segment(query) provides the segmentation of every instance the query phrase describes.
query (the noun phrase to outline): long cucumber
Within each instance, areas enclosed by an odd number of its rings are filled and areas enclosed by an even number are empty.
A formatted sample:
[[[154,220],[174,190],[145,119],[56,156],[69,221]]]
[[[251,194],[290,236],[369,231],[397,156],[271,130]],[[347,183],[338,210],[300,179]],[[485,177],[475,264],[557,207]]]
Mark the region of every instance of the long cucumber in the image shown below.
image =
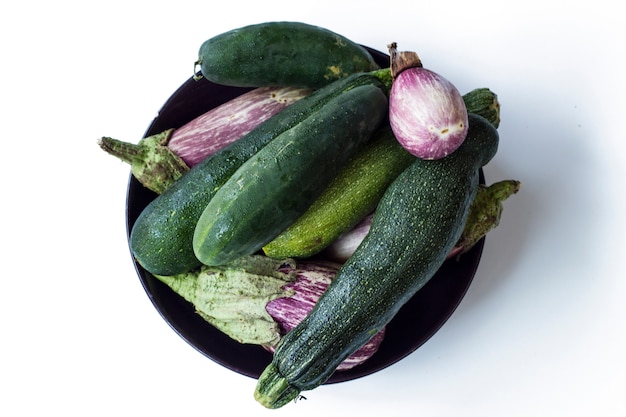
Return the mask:
[[[202,76],[219,84],[235,86],[299,86],[317,88],[354,73],[373,71],[379,67],[369,52],[363,47],[343,36],[324,28],[300,22],[279,21],[256,24],[242,27],[228,31],[207,40],[201,45],[196,63],[201,69]]]
[[[339,95],[297,125],[281,134],[242,165],[216,193],[206,207],[198,221],[193,238],[193,248],[198,259],[205,265],[222,265],[243,256],[255,253],[301,216],[329,184],[349,158],[365,143],[370,139],[387,114],[388,103],[384,85],[376,82],[354,88]]]

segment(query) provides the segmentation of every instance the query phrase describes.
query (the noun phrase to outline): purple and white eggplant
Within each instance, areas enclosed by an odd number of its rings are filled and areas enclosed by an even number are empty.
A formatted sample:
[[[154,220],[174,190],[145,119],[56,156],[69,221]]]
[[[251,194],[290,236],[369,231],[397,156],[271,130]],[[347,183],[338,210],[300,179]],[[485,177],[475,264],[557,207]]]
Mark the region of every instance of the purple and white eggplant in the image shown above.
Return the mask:
[[[159,194],[189,169],[207,157],[240,138],[287,106],[309,94],[312,90],[292,87],[260,87],[243,94],[201,115],[177,129],[171,129],[142,139],[136,144],[122,141],[108,137],[101,137],[98,142],[100,147],[108,153],[130,164],[132,173],[143,185]]]
[[[392,130],[400,144],[410,153],[419,158],[431,160],[442,158],[455,151],[464,141],[468,131],[468,113],[462,96],[453,84],[440,75],[423,67],[419,58],[414,52],[397,52],[395,42],[389,46],[393,81],[389,98],[389,119]]]
[[[154,276],[194,306],[197,313],[209,323],[233,339],[241,343],[260,345],[271,352],[282,337],[299,323],[312,309],[333,279],[339,268],[338,264],[327,262],[297,262],[291,259],[278,260],[263,256],[256,255],[243,257],[227,265],[220,267],[203,267],[192,272],[171,276]],[[384,337],[384,328],[365,345],[342,363],[337,370],[351,369],[370,358],[377,350]]]
[[[503,180],[488,186],[480,186],[476,196],[471,205],[470,212],[460,239],[455,246],[447,256],[447,260],[460,255],[471,249],[477,242],[498,225],[502,214],[504,200],[518,192],[521,187],[521,182],[514,180]],[[341,236],[321,253],[323,257],[334,262],[343,263],[350,257],[368,233],[372,222],[373,213],[363,219],[352,229]]]
[[[210,155],[248,133],[256,126],[274,115],[287,106],[309,94],[312,90],[292,87],[260,87],[235,98],[223,105],[217,107],[191,121],[173,132],[168,144],[168,148],[178,155],[191,168]]]

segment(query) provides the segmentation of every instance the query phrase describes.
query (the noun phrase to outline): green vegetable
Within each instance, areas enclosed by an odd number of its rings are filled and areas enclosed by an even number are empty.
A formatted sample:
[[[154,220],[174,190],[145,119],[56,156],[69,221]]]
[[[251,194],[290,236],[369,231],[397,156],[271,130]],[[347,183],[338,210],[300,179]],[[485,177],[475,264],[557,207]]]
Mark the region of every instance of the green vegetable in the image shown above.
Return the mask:
[[[242,165],[237,171],[216,193],[210,201],[198,221],[193,238],[193,248],[198,259],[205,265],[219,265],[227,263],[241,256],[253,254],[273,239],[305,212],[312,203],[326,188],[347,160],[370,138],[386,116],[388,103],[383,83],[378,82],[353,88],[339,95],[291,129],[284,132]]]
[[[283,85],[317,88],[355,73],[372,71],[379,68],[370,54],[365,48],[338,34],[320,27],[298,22],[268,22],[243,27],[226,32],[207,40],[201,45],[196,65],[200,66],[202,75],[209,80],[219,84],[235,86],[255,86]]]
[[[516,180],[504,180],[491,184],[490,186],[480,185],[474,201],[472,203],[464,229],[455,247],[447,257],[457,256],[468,251],[491,230],[498,226],[503,209],[503,201],[520,190],[521,186],[521,182]]]
[[[145,207],[132,227],[130,237],[130,248],[138,263],[148,272],[161,275],[173,275],[189,271],[200,266],[201,262],[196,257],[193,250],[193,236],[196,225],[207,204],[216,192],[235,172],[241,165],[273,139],[294,127],[322,108],[329,102],[345,92],[362,85],[379,85],[378,79],[371,74],[355,74],[333,83],[292,104],[273,117],[267,120],[237,141],[208,157],[192,168]]]
[[[279,342],[272,361],[259,377],[254,397],[267,408],[279,408],[298,396],[301,391],[313,389],[326,381],[341,362],[390,321],[404,303],[418,291],[438,270],[462,233],[471,203],[477,192],[479,181],[479,169],[492,159],[498,148],[498,132],[485,118],[470,114],[468,135],[462,146],[446,158],[431,161],[416,159],[387,189],[376,211],[371,230],[357,250],[343,266],[332,283],[308,316]]]
[[[308,257],[316,254],[335,241],[339,236],[353,227],[368,214],[372,212],[388,186],[416,158],[410,155],[398,142],[387,124],[377,131],[375,140],[359,151],[355,157],[338,175],[324,192],[298,220],[263,248],[264,253],[271,257],[294,257],[299,258]],[[485,113],[494,125],[499,122],[499,113],[489,111],[497,96],[488,89],[482,88],[471,91],[463,96],[468,112],[478,114]]]

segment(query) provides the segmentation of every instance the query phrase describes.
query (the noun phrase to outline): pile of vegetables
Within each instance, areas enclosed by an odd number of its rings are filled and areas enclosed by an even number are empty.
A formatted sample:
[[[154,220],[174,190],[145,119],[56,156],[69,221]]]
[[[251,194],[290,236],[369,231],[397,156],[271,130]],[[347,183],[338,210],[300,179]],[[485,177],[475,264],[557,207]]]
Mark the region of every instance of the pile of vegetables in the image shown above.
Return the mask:
[[[194,306],[200,317],[238,342],[260,345],[273,353],[273,359],[259,378],[254,396],[266,408],[279,408],[325,382],[333,373],[357,366],[373,356],[384,341],[386,326],[403,304],[425,285],[444,262],[454,262],[499,223],[504,200],[519,190],[520,181],[504,180],[488,185],[479,184],[479,171],[498,153],[500,115],[498,97],[487,88],[478,88],[463,95],[446,78],[425,67],[415,52],[398,51],[395,42],[389,45],[390,67],[381,69],[366,49],[335,32],[299,22],[269,22],[235,29],[207,40],[201,46],[193,79],[240,87],[252,87],[251,91],[222,104],[177,129],[170,129],[134,144],[104,137],[98,141],[103,150],[131,164],[133,176],[158,196],[144,208],[132,228],[129,239],[133,257],[146,270]]]

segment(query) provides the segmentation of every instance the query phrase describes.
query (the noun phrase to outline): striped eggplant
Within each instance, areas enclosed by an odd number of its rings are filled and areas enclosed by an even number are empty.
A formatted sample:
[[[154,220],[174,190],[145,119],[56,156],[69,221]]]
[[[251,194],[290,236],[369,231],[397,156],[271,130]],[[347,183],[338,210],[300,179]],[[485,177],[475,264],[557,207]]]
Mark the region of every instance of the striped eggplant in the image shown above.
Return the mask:
[[[442,158],[454,152],[465,140],[469,128],[468,113],[464,99],[455,86],[448,80],[439,74],[423,67],[418,55],[411,51],[397,51],[397,45],[393,42],[389,47],[392,74],[394,78],[389,97],[389,121],[394,134],[399,143],[411,154],[419,158],[431,160]]]
[[[520,190],[521,182],[514,180],[503,180],[488,186],[481,185],[473,202],[461,237],[455,246],[448,255],[448,259],[461,255],[470,249],[491,230],[498,226],[503,209],[503,201]],[[323,252],[323,257],[332,261],[342,263],[346,261],[356,249],[369,231],[372,221],[373,213],[363,219],[352,229],[341,236]]]
[[[233,339],[241,343],[261,345],[271,353],[282,336],[293,329],[311,310],[331,282],[339,268],[338,264],[320,261],[297,262],[292,259],[275,259],[258,255],[244,256],[224,266],[214,267],[204,266],[191,272],[170,276],[155,275],[155,277],[167,285],[175,292],[194,305],[197,313],[209,323]],[[338,370],[350,369],[369,359],[377,350],[384,337],[384,327],[367,343],[339,366]]]
[[[107,137],[100,138],[98,144],[104,151],[130,164],[132,173],[143,185],[159,194],[189,169],[207,157],[246,134],[258,125],[276,114],[289,105],[310,93],[309,89],[290,87],[260,87],[245,93],[201,115],[177,129],[169,129],[158,134],[141,139],[137,144],[130,143]]]

